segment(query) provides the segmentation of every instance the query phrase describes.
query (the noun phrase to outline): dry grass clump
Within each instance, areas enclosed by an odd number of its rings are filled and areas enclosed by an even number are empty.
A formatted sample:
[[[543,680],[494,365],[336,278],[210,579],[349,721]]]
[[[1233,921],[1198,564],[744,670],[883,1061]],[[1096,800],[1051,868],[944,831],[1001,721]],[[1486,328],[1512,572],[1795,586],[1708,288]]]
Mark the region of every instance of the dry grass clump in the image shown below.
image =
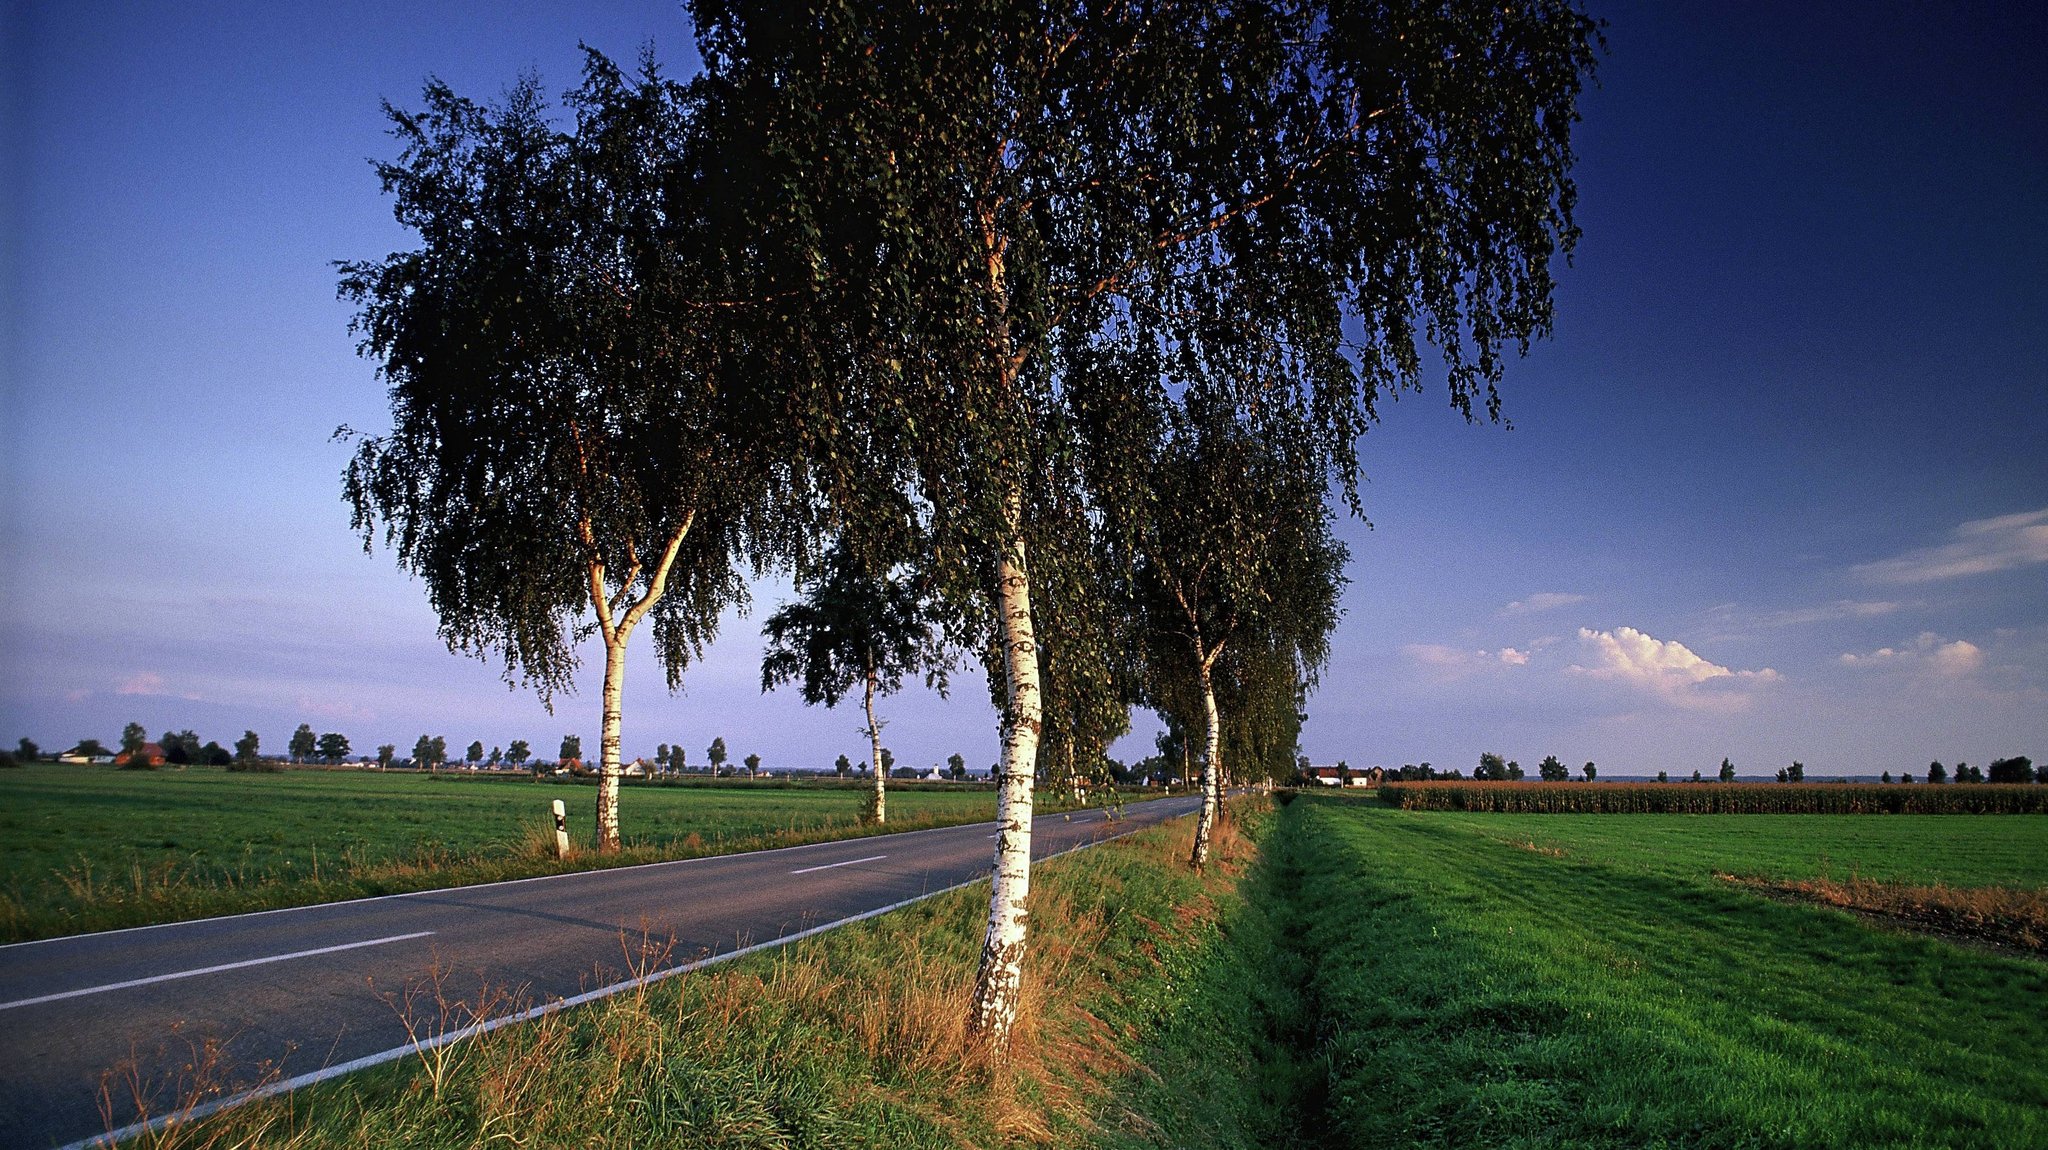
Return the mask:
[[[1884,882],[1853,876],[1844,881],[1824,876],[1810,880],[1776,881],[1721,874],[1716,877],[1797,899],[1885,918],[1918,930],[1983,940],[2048,956],[2048,890],[2030,890],[1996,886],[1969,888]]]

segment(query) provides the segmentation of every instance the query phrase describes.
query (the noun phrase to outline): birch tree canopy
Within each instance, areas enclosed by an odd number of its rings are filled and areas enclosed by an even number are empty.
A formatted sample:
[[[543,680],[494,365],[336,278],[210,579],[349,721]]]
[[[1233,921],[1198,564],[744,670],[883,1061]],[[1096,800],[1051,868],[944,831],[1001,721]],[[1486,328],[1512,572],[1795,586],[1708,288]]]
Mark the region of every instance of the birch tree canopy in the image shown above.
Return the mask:
[[[1068,367],[1101,342],[1155,350],[1188,377],[1253,380],[1267,402],[1298,412],[1348,490],[1356,478],[1355,441],[1388,391],[1422,386],[1429,345],[1457,410],[1496,412],[1504,355],[1549,327],[1552,258],[1572,243],[1571,128],[1596,41],[1595,24],[1568,0],[1074,4],[949,0],[917,5],[700,0],[691,7],[706,68],[705,109],[729,155],[723,171],[754,188],[746,232],[795,255],[762,262],[795,273],[772,289],[792,297],[789,363],[829,363],[848,422],[824,450],[874,461],[866,481],[918,490],[940,579],[963,604],[979,595],[1005,691],[996,875],[971,1021],[997,1053],[1006,1046],[1022,974],[1033,774],[1043,716],[1030,568],[1032,503],[1075,481],[1060,432],[1075,399]],[[1094,376],[1111,387],[1163,388],[1164,373]]]
[[[597,843],[616,849],[620,702],[626,641],[646,621],[673,688],[714,631],[721,609],[746,598],[738,561],[766,562],[787,540],[782,519],[769,513],[777,455],[764,440],[779,424],[761,413],[762,394],[728,368],[745,329],[721,315],[730,303],[709,231],[686,92],[648,62],[632,77],[593,51],[567,127],[556,124],[536,79],[522,78],[496,104],[479,104],[430,82],[419,110],[389,109],[400,158],[376,165],[399,221],[419,238],[415,249],[341,266],[341,296],[359,307],[354,326],[389,389],[393,423],[388,433],[358,436],[342,485],[367,549],[380,537],[424,584],[451,650],[502,659],[508,681],[529,683],[546,702],[573,685],[578,641],[595,633],[606,647]]]

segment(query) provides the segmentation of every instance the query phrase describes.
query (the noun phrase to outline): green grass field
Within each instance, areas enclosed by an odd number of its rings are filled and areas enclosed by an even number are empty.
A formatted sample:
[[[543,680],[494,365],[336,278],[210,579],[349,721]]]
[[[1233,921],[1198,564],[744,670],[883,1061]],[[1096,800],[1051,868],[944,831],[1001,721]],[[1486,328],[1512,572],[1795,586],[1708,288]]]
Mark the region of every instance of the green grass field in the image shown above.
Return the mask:
[[[573,839],[586,845],[591,837],[596,786],[471,775],[320,771],[241,775],[213,768],[140,772],[58,765],[38,765],[0,773],[0,942],[535,874],[605,863],[630,863],[776,846],[870,832],[858,819],[865,793],[859,783],[675,785],[628,784],[621,798],[621,827],[629,849],[605,861],[586,854],[566,866],[552,859],[551,800],[567,802]],[[995,798],[986,786],[892,787],[886,831],[992,818]]]
[[[1868,925],[1842,912],[1776,902],[1714,878],[1714,871],[1801,875],[1858,868],[1906,880],[2041,883],[2048,860],[2048,823],[2028,817],[1828,817],[1505,816],[1399,812],[1366,802],[1307,797],[1288,806],[1270,834],[1242,916],[1225,924],[1231,947],[1187,993],[1189,1011],[1154,1043],[1164,1093],[1203,1100],[1151,1145],[1306,1145],[1416,1147],[2041,1147],[2048,1139],[2048,965]]]

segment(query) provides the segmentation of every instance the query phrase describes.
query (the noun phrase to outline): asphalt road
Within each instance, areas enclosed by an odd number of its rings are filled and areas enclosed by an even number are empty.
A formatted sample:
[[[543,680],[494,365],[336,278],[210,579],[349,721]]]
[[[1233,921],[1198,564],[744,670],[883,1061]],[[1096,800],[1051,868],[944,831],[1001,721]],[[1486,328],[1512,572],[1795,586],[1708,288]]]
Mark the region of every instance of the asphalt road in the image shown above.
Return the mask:
[[[648,974],[686,969],[872,914],[987,876],[993,863],[994,823],[982,823],[775,850],[432,891],[0,946],[0,1146],[41,1149],[85,1140],[138,1120],[137,1088],[154,1115],[191,1083],[185,1067],[218,1051],[218,1075],[238,1091],[260,1082],[287,1087],[410,1054],[406,1002],[423,1035],[458,1031],[468,1018],[443,1019],[431,992],[437,974],[446,999],[474,1003],[483,987],[512,990],[518,1004],[493,1012],[502,1020],[599,997]],[[1195,811],[1199,799],[1185,795],[1128,806],[1119,821],[1097,811],[1037,816],[1033,856],[1044,858]],[[111,1083],[112,1116],[102,1114],[103,1082]]]

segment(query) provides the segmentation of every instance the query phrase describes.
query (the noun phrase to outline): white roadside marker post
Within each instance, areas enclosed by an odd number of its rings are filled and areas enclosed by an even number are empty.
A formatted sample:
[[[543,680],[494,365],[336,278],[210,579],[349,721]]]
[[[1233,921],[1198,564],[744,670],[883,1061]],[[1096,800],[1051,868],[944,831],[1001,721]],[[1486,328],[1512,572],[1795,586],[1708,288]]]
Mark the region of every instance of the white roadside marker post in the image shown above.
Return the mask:
[[[566,819],[566,808],[563,800],[557,799],[551,803],[555,826],[556,846],[558,859],[565,859],[569,856],[570,844]]]

